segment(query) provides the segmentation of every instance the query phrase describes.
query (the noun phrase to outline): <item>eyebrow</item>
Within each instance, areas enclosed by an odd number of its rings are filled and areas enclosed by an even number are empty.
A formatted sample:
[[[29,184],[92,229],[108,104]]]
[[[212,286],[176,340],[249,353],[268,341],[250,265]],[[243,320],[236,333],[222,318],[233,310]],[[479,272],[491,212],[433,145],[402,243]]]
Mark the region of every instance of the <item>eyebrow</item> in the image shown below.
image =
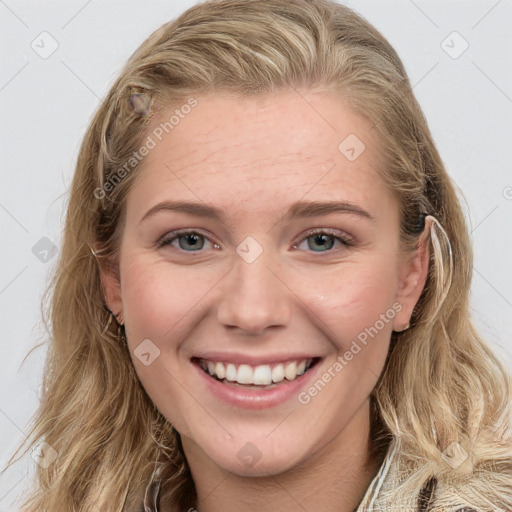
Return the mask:
[[[336,213],[343,213],[356,215],[370,220],[375,221],[374,217],[365,210],[355,204],[348,201],[299,201],[292,204],[283,217],[282,221],[287,222],[293,219],[300,218],[305,218]],[[219,221],[224,223],[226,218],[224,212],[219,208],[202,203],[186,201],[166,201],[158,204],[151,208],[142,218],[140,223],[159,212],[168,211],[188,214],[198,217],[207,218]]]

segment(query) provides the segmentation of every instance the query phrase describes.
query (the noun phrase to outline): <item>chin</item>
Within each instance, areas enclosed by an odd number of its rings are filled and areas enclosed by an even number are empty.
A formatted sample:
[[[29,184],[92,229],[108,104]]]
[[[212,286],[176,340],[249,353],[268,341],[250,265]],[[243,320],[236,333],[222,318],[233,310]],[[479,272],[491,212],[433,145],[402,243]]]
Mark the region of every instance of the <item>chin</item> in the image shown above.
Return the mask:
[[[272,428],[263,428],[258,432],[253,429],[248,431],[239,429],[230,437],[223,431],[219,438],[205,437],[201,434],[193,440],[187,440],[195,445],[194,450],[198,448],[201,453],[215,465],[238,476],[245,477],[261,477],[281,474],[291,470],[312,456],[315,448],[311,439],[307,442],[300,440],[302,436],[298,432],[287,429],[269,434],[276,425],[275,423]]]
[[[293,447],[283,447],[277,452],[264,446],[261,449],[251,442],[248,442],[238,448],[228,453],[215,452],[210,455],[213,460],[217,465],[234,474],[243,477],[263,477],[277,475],[287,472],[297,466],[304,457],[303,453],[292,453]]]

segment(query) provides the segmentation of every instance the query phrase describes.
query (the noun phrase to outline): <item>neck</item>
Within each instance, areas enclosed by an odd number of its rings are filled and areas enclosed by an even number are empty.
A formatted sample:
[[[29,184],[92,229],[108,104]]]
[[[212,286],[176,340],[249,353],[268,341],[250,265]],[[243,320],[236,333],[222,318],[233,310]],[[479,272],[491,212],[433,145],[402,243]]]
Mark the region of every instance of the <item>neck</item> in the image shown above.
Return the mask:
[[[194,457],[188,458],[198,496],[197,512],[237,512],[241,510],[252,512],[264,510],[268,512],[299,510],[321,510],[325,512],[353,512],[359,505],[371,481],[377,473],[381,460],[370,460],[370,419],[369,402],[360,409],[342,432],[302,463],[283,473],[260,477],[245,477],[234,474],[219,467],[210,460],[195,464]]]

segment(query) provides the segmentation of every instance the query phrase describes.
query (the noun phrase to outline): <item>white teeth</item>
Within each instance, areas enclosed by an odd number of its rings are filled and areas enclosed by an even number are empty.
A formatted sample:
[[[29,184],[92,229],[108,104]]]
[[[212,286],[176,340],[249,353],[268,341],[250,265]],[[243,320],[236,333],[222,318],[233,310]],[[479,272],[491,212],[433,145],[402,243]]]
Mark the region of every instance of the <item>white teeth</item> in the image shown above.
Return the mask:
[[[239,366],[237,373],[237,382],[241,384],[252,384],[252,379],[253,375],[252,374],[252,370],[250,366],[245,364],[243,364]]]
[[[285,367],[284,370],[285,377],[289,380],[293,380],[297,375],[297,366],[295,362],[290,362],[292,363],[288,363]]]
[[[214,362],[205,360],[199,360],[200,366],[212,376],[216,376],[220,381],[225,379],[229,381],[247,385],[256,385],[267,386],[273,383],[277,383],[282,382],[285,378],[289,381],[295,380],[299,376],[303,375],[312,363],[312,359],[307,360],[293,361],[285,364],[281,363],[272,367],[268,364],[253,366],[246,364],[241,364],[237,366],[231,363]]]
[[[214,373],[219,379],[224,379],[226,376],[226,372],[225,367],[223,363],[218,362],[218,363],[215,364]]]
[[[271,376],[272,376],[272,381],[275,383],[281,382],[284,378],[284,366],[283,364],[279,364],[273,368]]]
[[[227,364],[226,368],[226,372],[225,378],[230,381],[236,381],[237,379],[237,370],[235,365],[233,364]]]
[[[272,382],[272,376],[271,369],[269,365],[261,365],[254,368],[252,379],[252,383],[256,385],[270,385]]]

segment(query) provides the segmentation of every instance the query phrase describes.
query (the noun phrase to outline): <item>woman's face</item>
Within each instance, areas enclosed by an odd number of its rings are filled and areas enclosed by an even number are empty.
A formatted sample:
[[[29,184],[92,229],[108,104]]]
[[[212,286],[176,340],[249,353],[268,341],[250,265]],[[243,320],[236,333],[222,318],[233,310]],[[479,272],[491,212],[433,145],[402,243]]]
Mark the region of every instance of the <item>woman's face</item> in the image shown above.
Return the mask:
[[[152,119],[150,148],[127,200],[125,223],[120,250],[120,286],[109,276],[103,276],[109,306],[124,319],[133,364],[148,395],[182,437],[187,457],[222,467],[239,475],[275,474],[290,469],[327,450],[368,437],[369,397],[383,368],[392,330],[402,330],[422,289],[421,272],[410,255],[400,251],[398,204],[377,173],[380,152],[369,123],[349,110],[334,92],[282,91],[272,95],[244,99],[228,95],[197,95],[195,107],[180,109],[179,121],[162,129],[160,124],[169,120],[176,107]]]

